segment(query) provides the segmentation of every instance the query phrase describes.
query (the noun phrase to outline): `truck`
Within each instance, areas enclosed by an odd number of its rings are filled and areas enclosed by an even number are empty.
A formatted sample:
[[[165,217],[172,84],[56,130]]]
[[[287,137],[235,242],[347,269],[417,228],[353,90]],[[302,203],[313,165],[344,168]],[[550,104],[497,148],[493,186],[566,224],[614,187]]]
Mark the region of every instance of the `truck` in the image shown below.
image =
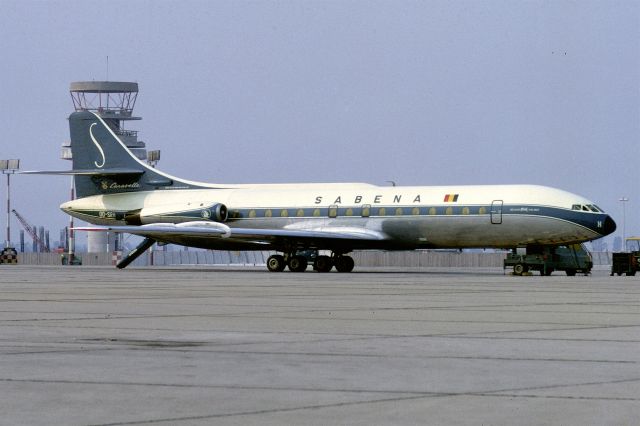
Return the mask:
[[[640,237],[630,237],[626,239],[626,243],[625,247],[627,251],[622,252],[612,253],[612,261],[611,276],[616,275],[620,276],[620,275],[624,274],[628,276],[634,276],[640,268]]]
[[[549,276],[555,271],[564,271],[567,276],[574,276],[578,273],[582,273],[586,275],[590,274],[593,264],[591,255],[583,244],[572,244],[574,245],[556,246],[528,246],[525,253],[518,252],[518,249],[513,249],[504,260],[503,269],[513,268],[513,275],[522,275],[534,271],[539,271],[541,276]]]

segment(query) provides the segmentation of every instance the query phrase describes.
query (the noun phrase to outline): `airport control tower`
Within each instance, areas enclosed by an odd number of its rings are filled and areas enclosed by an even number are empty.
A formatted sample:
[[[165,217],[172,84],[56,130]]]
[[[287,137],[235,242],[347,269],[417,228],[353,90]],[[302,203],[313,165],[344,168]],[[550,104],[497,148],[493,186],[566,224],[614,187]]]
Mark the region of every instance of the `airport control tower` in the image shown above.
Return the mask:
[[[141,160],[146,160],[147,156],[144,142],[137,140],[137,131],[125,129],[125,122],[133,120],[141,120],[141,117],[132,116],[138,93],[138,83],[133,82],[89,81],[87,82],[74,82],[70,84],[70,92],[75,111],[90,111],[98,114],[112,129],[132,152]],[[63,147],[63,159],[71,159],[70,143]]]
[[[71,82],[70,87],[70,93],[75,111],[90,111],[99,115],[111,128],[114,132],[136,157],[143,161],[147,160],[147,154],[145,143],[137,139],[137,131],[125,129],[125,123],[134,120],[138,120],[142,118],[133,116],[133,111],[138,93],[138,83],[132,82],[98,81],[86,81],[82,82]],[[109,235],[105,233],[91,232],[88,237],[88,252],[99,252],[112,251],[117,249],[122,250],[121,246],[116,247],[115,236]],[[62,148],[62,159],[72,160],[72,156],[70,142],[66,142]],[[73,234],[70,230],[69,252],[72,256],[74,251],[73,242]],[[74,191],[72,182],[71,198],[74,199]],[[73,226],[73,219],[71,219],[71,229]]]

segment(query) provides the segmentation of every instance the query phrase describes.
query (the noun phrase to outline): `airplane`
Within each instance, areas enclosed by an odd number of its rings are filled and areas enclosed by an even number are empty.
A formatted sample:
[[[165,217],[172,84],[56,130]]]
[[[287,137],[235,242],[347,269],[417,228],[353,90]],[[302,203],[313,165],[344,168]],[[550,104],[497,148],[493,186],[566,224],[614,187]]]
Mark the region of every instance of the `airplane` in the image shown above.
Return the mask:
[[[433,249],[549,247],[585,242],[611,234],[617,228],[614,220],[593,202],[583,197],[556,188],[533,185],[411,186],[382,186],[360,183],[242,184],[231,185],[195,182],[172,176],[146,164],[129,151],[114,129],[97,114],[90,111],[77,111],[69,116],[73,168],[69,171],[47,173],[74,175],[77,198],[60,205],[62,211],[95,226],[74,228],[82,231],[121,232],[141,236],[145,240],[117,264],[117,268],[124,268],[155,243],[172,244],[216,250],[271,250],[277,253],[267,259],[267,269],[271,272],[308,270],[308,252],[314,253],[313,268],[319,272],[352,272],[355,261],[348,254],[355,250],[400,250]]]

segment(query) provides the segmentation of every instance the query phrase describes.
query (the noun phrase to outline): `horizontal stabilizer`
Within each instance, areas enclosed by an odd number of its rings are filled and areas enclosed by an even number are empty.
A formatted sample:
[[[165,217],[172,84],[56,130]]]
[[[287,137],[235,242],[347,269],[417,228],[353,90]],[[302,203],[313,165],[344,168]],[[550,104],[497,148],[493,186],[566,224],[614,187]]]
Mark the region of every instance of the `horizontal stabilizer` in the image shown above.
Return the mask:
[[[140,169],[124,168],[111,168],[107,169],[79,169],[64,171],[28,171],[18,172],[21,174],[32,174],[55,175],[91,176],[119,176],[124,175],[135,176],[144,174],[146,172]]]

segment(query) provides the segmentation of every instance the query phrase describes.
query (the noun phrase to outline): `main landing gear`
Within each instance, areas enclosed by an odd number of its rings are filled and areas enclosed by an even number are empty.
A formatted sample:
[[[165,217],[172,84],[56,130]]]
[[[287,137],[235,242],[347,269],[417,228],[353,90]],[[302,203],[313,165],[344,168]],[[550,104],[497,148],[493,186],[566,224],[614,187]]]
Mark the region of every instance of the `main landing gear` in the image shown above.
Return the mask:
[[[352,257],[341,254],[337,254],[333,253],[331,256],[323,255],[308,256],[300,253],[277,255],[271,255],[267,261],[267,267],[270,272],[282,272],[287,266],[291,272],[305,272],[311,259],[313,265],[313,269],[319,272],[329,272],[334,266],[338,272],[351,272],[355,264]]]

